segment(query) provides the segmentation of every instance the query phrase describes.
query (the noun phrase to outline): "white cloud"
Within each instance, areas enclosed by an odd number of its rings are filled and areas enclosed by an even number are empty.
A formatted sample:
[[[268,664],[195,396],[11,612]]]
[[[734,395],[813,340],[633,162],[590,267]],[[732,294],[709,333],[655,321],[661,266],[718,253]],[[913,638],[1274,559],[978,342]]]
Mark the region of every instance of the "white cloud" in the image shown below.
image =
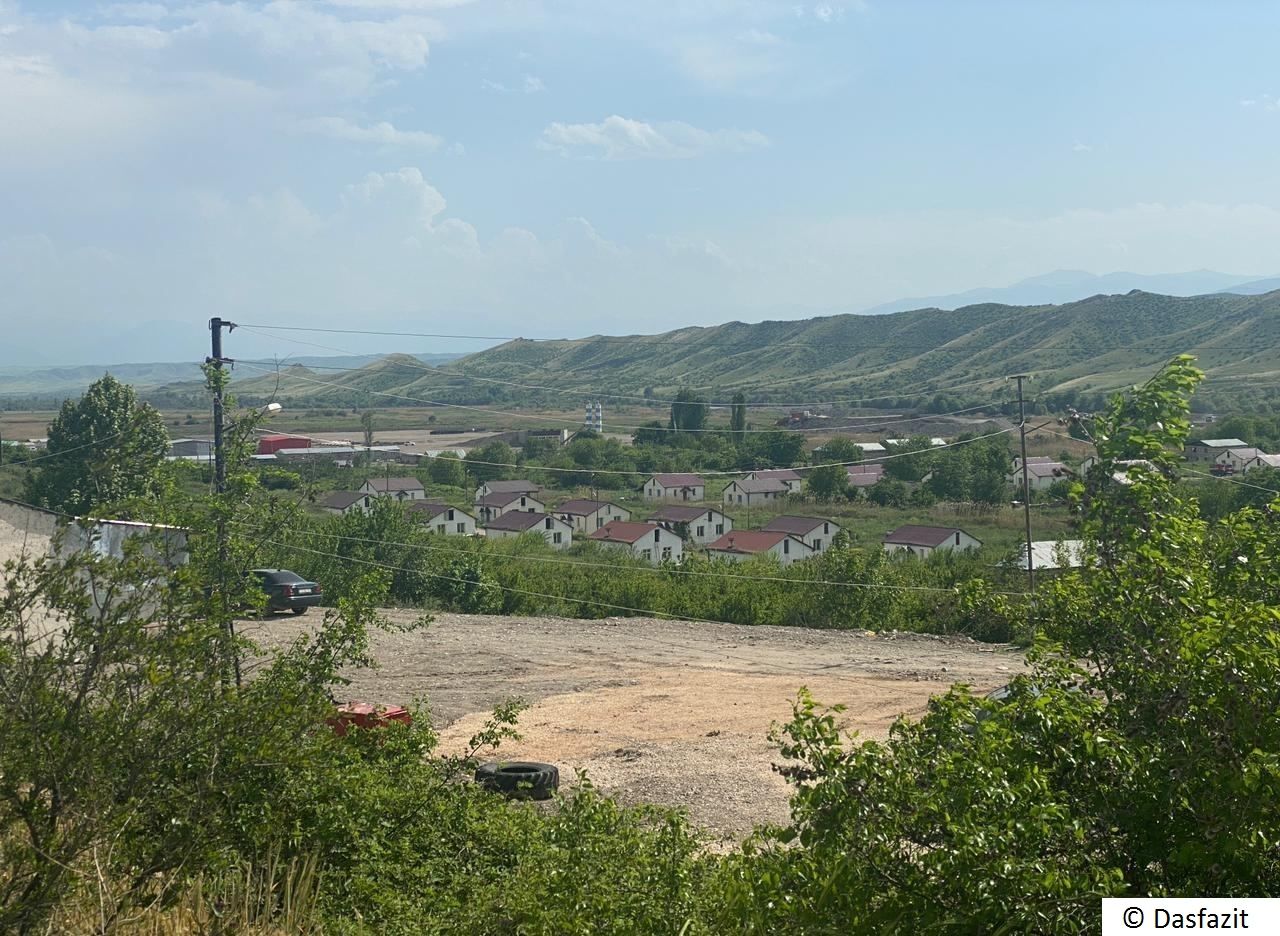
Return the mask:
[[[1076,141],[1072,148],[1073,152],[1082,153],[1091,152],[1093,147],[1080,141]]]
[[[108,5],[102,11],[104,16],[109,18],[142,21],[155,21],[165,19],[170,13],[167,7],[159,3],[145,2],[126,2]]]
[[[740,152],[769,145],[769,139],[758,131],[722,130],[708,131],[677,120],[654,124],[613,115],[598,123],[553,123],[544,130],[539,144],[540,148],[556,151],[567,157],[600,158],[612,160],[641,159],[677,159],[690,158],[715,152]]]
[[[439,148],[443,142],[439,136],[423,131],[399,129],[389,122],[380,122],[366,126],[339,117],[327,116],[301,120],[296,124],[299,130],[341,141],[392,147],[410,147],[433,151]]]
[[[527,94],[532,94],[541,92],[545,90],[545,86],[541,79],[535,76],[525,74],[523,82],[523,91]]]
[[[518,91],[524,94],[536,94],[545,90],[545,86],[541,79],[532,75],[525,75],[519,87],[512,86],[486,78],[481,81],[481,88],[503,94],[513,93]]]
[[[474,0],[324,0],[331,6],[341,8],[373,10],[410,11],[420,11],[449,9],[464,6],[476,1]]]
[[[1280,98],[1274,97],[1270,93],[1265,93],[1255,98],[1245,99],[1240,101],[1240,107],[1247,109],[1258,109],[1270,111],[1275,111],[1280,110]]]

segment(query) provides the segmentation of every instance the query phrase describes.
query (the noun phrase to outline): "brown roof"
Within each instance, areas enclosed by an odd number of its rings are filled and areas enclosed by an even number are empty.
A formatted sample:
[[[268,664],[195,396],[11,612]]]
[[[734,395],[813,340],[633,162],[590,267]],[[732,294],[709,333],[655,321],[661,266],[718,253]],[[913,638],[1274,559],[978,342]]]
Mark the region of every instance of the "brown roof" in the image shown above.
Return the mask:
[[[450,504],[439,502],[415,501],[408,504],[408,511],[412,513],[420,513],[429,518],[433,518],[449,510],[453,510],[468,517],[472,516],[468,512]]]
[[[337,491],[329,494],[318,502],[319,506],[340,510],[344,510],[357,503],[368,495],[361,492]]]
[[[784,468],[780,469],[766,469],[753,472],[756,479],[761,480],[766,480],[773,479],[783,481],[800,481],[801,477],[798,472],[790,468]]]
[[[416,478],[387,478],[370,478],[367,482],[375,492],[396,492],[401,491],[424,490],[423,483]]]
[[[651,476],[662,486],[668,488],[692,487],[705,486],[705,482],[699,475],[691,473],[661,473]]]
[[[781,480],[771,479],[754,480],[750,479],[739,479],[731,482],[730,487],[736,486],[742,493],[784,493],[788,491],[787,487]]]
[[[548,514],[524,512],[509,512],[486,523],[485,528],[490,529],[525,532],[544,525],[544,521],[551,520],[553,526],[557,524],[564,525],[562,521]]]
[[[713,508],[676,505],[672,505],[663,507],[652,514],[649,519],[655,522],[687,523],[700,519],[707,513],[716,513],[724,516],[721,512]]]
[[[883,543],[936,547],[952,539],[957,532],[964,533],[965,531],[955,528],[946,528],[918,525],[904,525],[887,534],[883,539]]]
[[[846,465],[846,472],[851,476],[858,474],[882,476],[884,472],[884,464],[876,463],[860,463],[854,464]]]
[[[503,507],[518,500],[523,496],[529,496],[526,492],[514,491],[512,492],[500,492],[487,495],[477,501],[477,506],[488,507]]]
[[[761,530],[771,532],[782,532],[802,536],[825,524],[833,521],[817,518],[798,516],[778,516],[763,526]]]
[[[1026,466],[1027,475],[1037,477],[1064,477],[1072,473],[1063,463],[1051,461],[1039,462],[1029,460]],[[1021,467],[1015,471],[1015,475],[1021,475]]]
[[[631,544],[645,538],[652,538],[652,534],[661,529],[657,524],[642,522],[633,522],[614,520],[606,524],[601,528],[591,533],[589,537],[593,540]]]
[[[611,502],[586,499],[573,499],[565,502],[554,508],[555,513],[579,516],[587,516],[606,506],[618,507]]]
[[[519,479],[515,480],[497,480],[485,482],[490,494],[503,493],[527,493],[540,491],[540,486],[528,480]]]
[[[791,535],[785,532],[744,530],[727,533],[705,547],[710,551],[716,551],[751,554],[767,551]]]

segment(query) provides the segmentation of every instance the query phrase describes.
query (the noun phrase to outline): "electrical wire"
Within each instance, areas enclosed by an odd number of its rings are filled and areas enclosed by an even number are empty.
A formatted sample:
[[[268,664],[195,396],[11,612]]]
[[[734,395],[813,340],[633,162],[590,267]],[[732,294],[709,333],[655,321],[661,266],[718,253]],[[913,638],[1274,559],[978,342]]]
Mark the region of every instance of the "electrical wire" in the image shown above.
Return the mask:
[[[651,404],[670,405],[681,401],[648,397],[641,395],[609,393],[581,388],[562,388],[528,384],[477,375],[461,371],[444,371],[421,362],[397,361],[393,365],[417,369],[440,377],[484,382],[521,389],[550,392],[579,397],[598,397],[606,399],[627,400]],[[741,405],[751,408],[778,408],[820,407],[879,401],[901,395],[895,392],[887,392],[876,396],[856,399],[804,402],[771,402],[759,401],[737,404],[733,402],[711,401],[705,405],[716,407],[729,407]],[[351,357],[361,357],[350,350],[289,337],[269,334],[251,326],[237,326],[245,330],[265,337],[278,339]],[[950,391],[1003,380],[1004,378],[993,377],[976,379],[942,387],[925,388],[912,392],[916,396]],[[328,368],[321,365],[302,365],[314,369],[327,369],[350,371],[354,368]],[[883,419],[880,416],[844,418]]]
[[[298,380],[318,386],[344,390],[353,393],[364,393],[421,405],[463,410],[514,419],[532,420],[541,423],[552,422],[581,428],[581,420],[512,412],[465,404],[452,403],[342,384],[296,374],[282,373],[276,368],[270,368],[249,362],[237,362],[237,366],[242,366],[267,374],[275,374],[282,380]],[[943,418],[989,408],[996,404],[981,404],[944,414],[932,414],[900,419],[890,419],[882,425],[862,427],[831,426],[807,428],[778,427],[766,429],[746,429],[738,431],[750,434],[763,434],[779,432],[798,433],[831,433],[846,429],[861,431],[886,428],[900,423]],[[719,428],[680,429],[680,433],[724,433],[732,430]],[[613,428],[632,431],[648,429],[659,431],[674,431],[652,426],[618,425]]]
[[[668,574],[750,581],[763,581],[794,584],[858,588],[864,589],[955,594],[955,589],[932,586],[913,586],[878,583],[822,580],[763,575],[747,575],[724,572],[648,566],[636,566],[635,571],[657,574]],[[304,535],[318,536],[328,539],[438,552],[478,555],[481,559],[495,561],[526,561],[591,568],[618,569],[618,564],[612,563],[538,556],[471,553],[467,550],[443,545],[401,543],[308,530],[300,532]],[[1000,592],[1006,595],[1021,594]],[[546,516],[556,516],[551,512]]]

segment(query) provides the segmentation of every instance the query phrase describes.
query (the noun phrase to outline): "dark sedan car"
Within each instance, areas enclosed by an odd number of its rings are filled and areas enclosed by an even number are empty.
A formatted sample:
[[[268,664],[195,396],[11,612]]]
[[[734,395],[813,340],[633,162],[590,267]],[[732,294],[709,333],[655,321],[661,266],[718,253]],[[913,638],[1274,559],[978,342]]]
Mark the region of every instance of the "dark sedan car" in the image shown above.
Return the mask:
[[[295,614],[302,614],[310,607],[320,604],[323,599],[322,587],[318,584],[304,579],[292,571],[280,569],[256,569],[250,571],[249,575],[255,578],[267,595],[267,612],[290,611]]]

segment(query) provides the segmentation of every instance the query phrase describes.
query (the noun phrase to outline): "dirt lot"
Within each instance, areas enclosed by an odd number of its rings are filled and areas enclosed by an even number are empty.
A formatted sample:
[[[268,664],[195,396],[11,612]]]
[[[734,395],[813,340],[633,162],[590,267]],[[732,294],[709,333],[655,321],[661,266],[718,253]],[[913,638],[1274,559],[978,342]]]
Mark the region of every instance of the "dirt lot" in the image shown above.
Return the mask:
[[[985,690],[1004,683],[1023,666],[1021,654],[1009,648],[917,635],[831,632],[786,628],[699,624],[634,618],[591,621],[551,618],[513,618],[440,614],[425,632],[378,634],[374,643],[380,671],[353,674],[352,698],[399,703],[428,698],[446,750],[460,750],[494,704],[515,695],[533,704],[521,717],[522,740],[503,748],[505,757],[556,762],[566,779],[583,768],[597,786],[625,801],[661,803],[686,808],[694,821],[723,838],[739,838],[758,823],[786,820],[787,784],[771,770],[778,754],[766,738],[772,723],[788,718],[796,689],[806,685],[820,702],[846,704],[846,726],[870,736],[883,736],[897,715],[921,713],[929,697],[957,681]],[[245,622],[245,631],[268,646],[290,640],[315,620],[308,618]],[[389,612],[396,621],[411,620],[409,612]]]

